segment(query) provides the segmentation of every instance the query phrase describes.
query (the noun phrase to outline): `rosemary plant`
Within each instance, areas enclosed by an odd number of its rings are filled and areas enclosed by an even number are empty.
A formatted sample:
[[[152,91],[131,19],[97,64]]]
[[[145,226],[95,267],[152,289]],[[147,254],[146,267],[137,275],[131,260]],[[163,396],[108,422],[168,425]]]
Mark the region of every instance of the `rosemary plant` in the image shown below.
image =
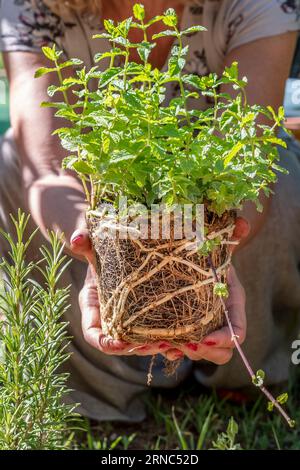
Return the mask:
[[[26,255],[35,233],[24,241],[24,233],[29,218],[19,211],[17,219],[12,219],[15,227],[16,239],[10,234],[0,231],[10,245],[9,260],[2,259],[0,267],[4,277],[0,297],[0,344],[1,348],[0,365],[0,449],[5,450],[44,449],[61,449],[68,446],[67,433],[71,420],[75,418],[74,406],[63,403],[67,390],[66,384],[67,374],[59,371],[60,366],[65,362],[69,355],[66,351],[68,341],[65,322],[61,321],[62,316],[68,307],[69,288],[58,288],[58,282],[68,263],[63,253],[63,246],[56,234],[50,232],[50,248],[43,245],[40,249],[40,259],[36,262],[27,262]],[[38,273],[43,280],[40,284],[32,278]]]

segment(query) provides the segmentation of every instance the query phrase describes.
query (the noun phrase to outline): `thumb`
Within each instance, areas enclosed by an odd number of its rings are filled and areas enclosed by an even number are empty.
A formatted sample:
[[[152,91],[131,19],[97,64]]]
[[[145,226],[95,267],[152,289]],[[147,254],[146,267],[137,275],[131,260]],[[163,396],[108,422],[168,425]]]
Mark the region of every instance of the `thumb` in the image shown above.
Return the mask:
[[[90,264],[95,268],[96,263],[95,262],[95,256],[93,250],[91,241],[89,235],[88,229],[85,228],[75,230],[71,237],[70,243],[70,247],[73,254],[80,257],[84,257],[88,262]]]
[[[241,217],[237,217],[236,220],[234,231],[232,236],[231,241],[235,242],[239,242],[238,243],[239,246],[235,245],[232,245],[231,250],[232,252],[239,248],[241,246],[241,242],[245,242],[245,241],[249,235],[250,231],[250,225],[248,221],[245,218]]]

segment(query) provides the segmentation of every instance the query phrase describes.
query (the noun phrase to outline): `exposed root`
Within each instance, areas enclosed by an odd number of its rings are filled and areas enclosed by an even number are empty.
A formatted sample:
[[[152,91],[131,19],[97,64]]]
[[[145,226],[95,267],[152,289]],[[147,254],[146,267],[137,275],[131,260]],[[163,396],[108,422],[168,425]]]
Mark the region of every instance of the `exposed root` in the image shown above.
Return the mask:
[[[153,374],[152,373],[156,358],[156,357],[154,354],[151,359],[147,376],[147,385],[150,386],[153,378]]]
[[[145,239],[122,239],[118,235],[119,225],[114,223],[114,234],[108,231],[105,237],[100,237],[99,233],[103,233],[107,227],[107,219],[89,216],[88,223],[97,261],[97,268],[102,327],[104,333],[114,338],[131,342],[144,343],[165,339],[174,343],[182,343],[186,341],[200,341],[205,335],[224,325],[224,316],[220,298],[213,294],[214,276],[205,256],[200,256],[195,240],[154,239],[150,237]],[[212,251],[212,259],[222,282],[226,282],[226,271],[231,260],[230,253],[230,240],[234,227],[234,213],[226,213],[220,218],[210,213],[205,213],[205,225],[207,239],[219,238],[220,244]]]
[[[165,359],[164,363],[164,367],[163,372],[164,370],[165,375],[169,377],[174,375],[179,367],[183,361],[184,360],[180,358],[180,359],[174,361],[170,361],[166,359]]]

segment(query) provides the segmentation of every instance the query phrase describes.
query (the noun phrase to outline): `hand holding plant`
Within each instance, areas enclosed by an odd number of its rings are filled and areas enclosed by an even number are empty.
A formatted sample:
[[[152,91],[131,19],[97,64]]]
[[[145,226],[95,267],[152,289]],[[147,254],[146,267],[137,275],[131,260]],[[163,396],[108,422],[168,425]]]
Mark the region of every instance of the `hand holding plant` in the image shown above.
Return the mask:
[[[158,341],[170,342],[172,346],[166,355],[171,357],[179,350],[194,359],[207,358],[221,364],[230,358],[233,344],[237,347],[253,381],[270,398],[264,387],[261,374],[254,374],[239,346],[245,334],[244,299],[241,288],[232,268],[228,271],[231,262],[232,240],[236,223],[235,211],[246,201],[254,201],[260,211],[259,194],[270,194],[270,184],[276,181],[275,170],[283,171],[276,163],[278,156],[277,145],[287,146],[276,135],[276,130],[283,124],[284,114],[282,107],[277,113],[271,108],[248,104],[246,92],[247,78],[239,78],[237,62],[226,69],[220,78],[214,73],[204,77],[183,73],[189,46],[185,44],[186,37],[206,30],[200,26],[193,26],[184,31],[178,30],[178,19],[173,8],[145,23],[145,8],[137,3],[133,8],[133,16],[117,24],[110,20],[104,20],[104,32],[94,37],[109,42],[111,49],[95,56],[96,66],[88,70],[84,66],[71,77],[63,79],[62,69],[82,65],[78,59],[61,61],[62,53],[53,48],[43,48],[44,53],[54,66],[37,70],[37,76],[56,72],[61,85],[48,87],[50,98],[62,92],[63,102],[49,102],[42,105],[57,108],[56,116],[69,120],[70,126],[56,130],[64,148],[71,153],[64,161],[64,167],[75,171],[82,182],[88,204],[87,223],[92,245],[86,252],[90,266],[85,288],[82,295],[83,309],[88,308],[83,317],[83,327],[87,340],[103,351],[126,354],[149,347],[146,355],[157,352]],[[132,236],[141,230],[123,225],[120,203],[125,196],[130,206],[143,205],[145,219],[152,222],[151,208],[159,204],[172,215],[170,237],[165,237],[161,219],[157,239],[147,230],[144,240]],[[200,248],[196,240],[185,237],[175,238],[175,211],[177,206],[204,204],[204,243]],[[167,36],[175,37],[166,72],[153,68],[149,59],[156,40]],[[168,28],[149,39],[149,26],[160,21]],[[180,95],[167,102],[166,91],[169,83],[176,83]],[[210,332],[219,351],[197,344]],[[143,42],[131,43],[129,33],[132,28],[143,31]],[[211,99],[213,105],[207,110],[198,109],[199,99]],[[219,91],[224,84],[233,86],[235,97]],[[137,50],[140,63],[131,61],[131,50]],[[269,125],[258,124],[261,114],[269,120]],[[67,96],[71,92],[77,101],[72,105]],[[292,424],[277,402],[272,398],[273,403]],[[231,285],[231,297],[225,301],[228,296],[226,281]],[[231,321],[241,334],[239,340]],[[121,235],[124,231],[129,235],[125,241]],[[195,212],[193,208],[191,219],[195,224]],[[215,332],[224,326],[224,319],[229,327]],[[113,207],[118,212],[112,216],[110,211]]]
[[[121,340],[115,340],[108,336],[103,334],[101,327],[101,320],[97,287],[96,263],[88,231],[87,229],[80,229],[75,231],[71,239],[71,248],[75,256],[79,256],[86,259],[88,266],[87,274],[84,285],[79,297],[79,302],[82,314],[82,329],[85,340],[93,347],[106,354],[113,355],[135,355],[146,356],[160,354],[165,355],[165,352],[171,348],[171,344],[164,342],[151,342],[151,344],[137,344],[133,345]],[[181,357],[182,353],[177,349],[177,353]]]
[[[89,234],[87,229],[80,229],[75,231],[71,239],[71,248],[75,256],[79,256],[86,259],[89,264],[86,280],[80,295],[80,304],[82,315],[82,326],[84,337],[89,344],[104,353],[116,355],[139,355],[144,356],[158,354],[163,354],[168,360],[175,361],[186,355],[190,360],[199,360],[204,359],[219,364],[224,364],[230,360],[234,346],[230,332],[227,326],[210,334],[199,343],[189,343],[173,346],[166,341],[156,343],[137,345],[133,348],[131,344],[120,340],[114,340],[104,335],[101,329],[101,319],[97,289],[95,261]],[[246,333],[246,323],[244,291],[236,275],[235,270],[231,267],[228,279],[229,285],[229,297],[226,302],[231,313],[231,319],[235,333],[239,338],[240,345],[243,341]],[[235,231],[233,235],[234,240],[239,241],[243,238],[247,237],[249,229],[247,223],[242,219],[237,219]]]

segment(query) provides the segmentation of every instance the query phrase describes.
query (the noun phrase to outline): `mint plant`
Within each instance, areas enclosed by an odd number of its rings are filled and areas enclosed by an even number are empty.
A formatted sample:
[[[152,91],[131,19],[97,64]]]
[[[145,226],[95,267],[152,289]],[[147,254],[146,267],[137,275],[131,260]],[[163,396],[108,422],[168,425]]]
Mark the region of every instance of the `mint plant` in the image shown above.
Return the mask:
[[[67,374],[58,370],[70,355],[65,350],[68,343],[66,323],[62,321],[62,316],[68,307],[69,289],[59,287],[58,282],[68,263],[63,253],[63,246],[55,233],[50,234],[50,248],[45,246],[40,248],[40,259],[33,263],[27,261],[27,251],[34,237],[35,232],[26,239],[24,233],[29,219],[19,211],[18,217],[13,220],[16,234],[0,232],[10,246],[9,259],[1,259],[0,270],[4,274],[3,284],[0,288],[0,423],[0,450],[12,450],[63,449],[69,447],[68,440],[69,430],[75,417],[74,406],[63,402],[68,391],[66,383]],[[32,279],[37,273],[43,278],[41,284]]]
[[[183,73],[189,46],[185,45],[185,37],[206,29],[200,26],[193,26],[184,31],[178,30],[178,19],[173,8],[145,23],[145,8],[138,3],[133,10],[133,17],[116,24],[111,20],[104,20],[105,32],[95,35],[94,39],[110,41],[111,49],[94,57],[96,65],[89,70],[84,66],[78,69],[81,62],[77,59],[62,61],[62,52],[50,47],[43,47],[44,54],[54,65],[50,68],[39,69],[36,73],[37,77],[50,73],[57,73],[60,84],[49,86],[48,93],[51,98],[56,95],[63,96],[63,101],[42,103],[57,109],[56,116],[68,120],[70,125],[54,132],[59,135],[62,145],[71,154],[64,160],[64,167],[75,171],[81,179],[90,208],[94,210],[103,199],[116,203],[120,196],[126,196],[130,202],[141,203],[149,207],[154,203],[164,203],[168,205],[190,203],[206,203],[208,209],[221,215],[224,211],[240,207],[245,200],[254,201],[261,210],[258,199],[260,191],[270,194],[269,185],[276,180],[277,144],[285,146],[284,142],[276,136],[276,129],[283,124],[284,114],[282,107],[277,113],[271,108],[248,104],[246,93],[247,78],[239,79],[237,62],[226,68],[221,78],[213,73],[205,77]],[[175,37],[166,72],[153,68],[150,61],[151,52],[156,45],[155,40],[165,36]],[[180,91],[178,97],[166,102],[166,85],[175,81]],[[162,22],[168,29],[149,38],[148,29],[155,22]],[[130,30],[137,28],[143,32],[143,42],[133,44],[128,38]],[[213,100],[213,106],[205,110],[196,109],[200,96],[208,97]],[[220,92],[220,86],[230,84],[235,91],[236,97]],[[78,68],[71,77],[63,79],[63,70],[74,67]],[[140,56],[140,63],[131,62],[130,53],[135,48]],[[270,120],[270,125],[257,124],[261,114]],[[75,98],[75,102],[70,102],[67,95],[71,92]]]

